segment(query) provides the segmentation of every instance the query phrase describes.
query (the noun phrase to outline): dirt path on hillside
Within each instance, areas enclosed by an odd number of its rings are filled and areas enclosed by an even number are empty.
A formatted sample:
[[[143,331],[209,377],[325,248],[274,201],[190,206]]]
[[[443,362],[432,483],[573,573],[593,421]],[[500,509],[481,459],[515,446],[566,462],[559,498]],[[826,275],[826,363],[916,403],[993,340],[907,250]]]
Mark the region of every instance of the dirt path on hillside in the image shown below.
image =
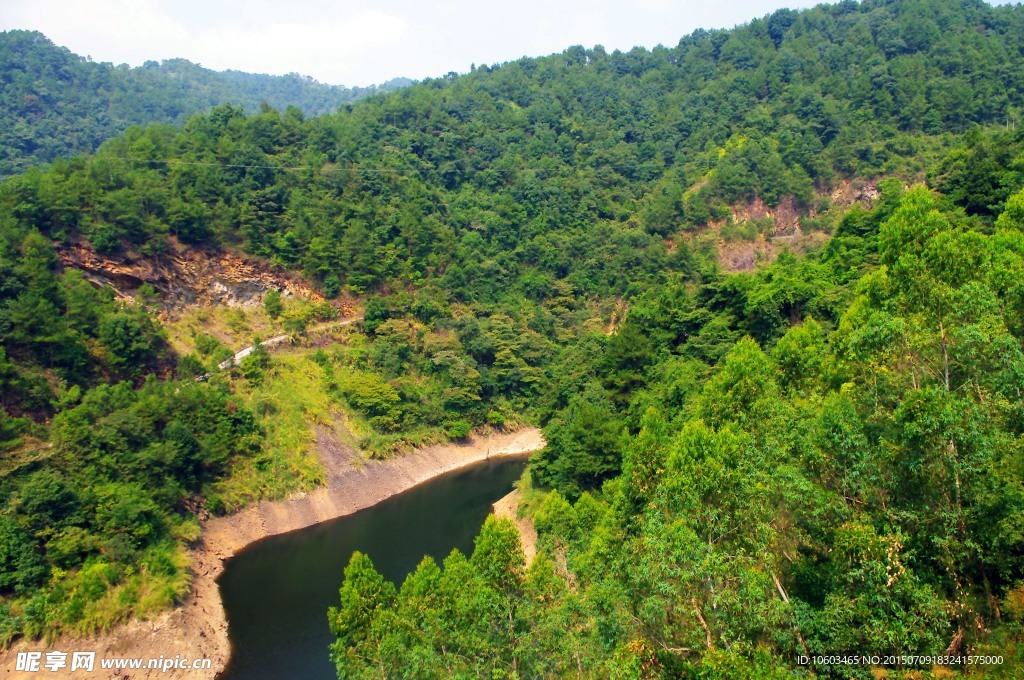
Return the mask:
[[[302,336],[312,335],[337,328],[344,327],[363,320],[362,316],[319,324],[310,328],[303,332]],[[230,358],[218,363],[218,370],[225,370],[241,363],[241,361],[255,350],[255,345],[250,345],[237,352]],[[268,349],[289,340],[292,336],[283,334],[259,342],[260,346]],[[209,377],[208,373],[205,377]]]
[[[225,560],[258,539],[306,527],[364,509],[444,473],[493,457],[520,455],[541,449],[545,444],[539,429],[525,428],[515,432],[472,438],[464,443],[429,446],[398,458],[381,461],[365,461],[359,452],[342,442],[327,429],[317,430],[317,446],[329,475],[325,487],[278,502],[262,502],[237,513],[207,521],[200,541],[190,550],[194,575],[191,595],[178,607],[150,621],[133,621],[105,635],[90,639],[61,638],[45,649],[40,644],[17,643],[11,650],[0,655],[0,678],[78,677],[91,678],[163,678],[213,679],[227,664],[230,654],[225,614],[216,580],[223,571]],[[71,657],[68,653],[68,668],[55,672],[26,673],[15,670],[17,651],[42,651],[45,664],[45,651],[96,651],[96,665],[94,673],[68,672]],[[99,659],[114,657],[212,659],[211,670],[176,670],[100,671]]]

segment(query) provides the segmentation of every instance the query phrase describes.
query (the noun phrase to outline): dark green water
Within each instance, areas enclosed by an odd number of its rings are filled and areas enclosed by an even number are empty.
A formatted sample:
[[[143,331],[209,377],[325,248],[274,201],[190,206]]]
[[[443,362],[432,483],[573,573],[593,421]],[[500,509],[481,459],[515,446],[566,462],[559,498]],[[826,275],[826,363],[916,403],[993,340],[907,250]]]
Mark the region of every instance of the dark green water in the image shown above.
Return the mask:
[[[334,680],[338,677],[328,658],[328,646],[332,640],[326,619],[327,608],[337,603],[344,568],[355,550],[368,554],[383,575],[399,585],[427,554],[440,562],[454,547],[468,554],[493,502],[508,493],[525,468],[526,458],[490,461],[444,475],[366,510],[309,528],[261,540],[228,561],[219,583],[228,621],[233,659],[224,677],[235,680],[296,678]]]

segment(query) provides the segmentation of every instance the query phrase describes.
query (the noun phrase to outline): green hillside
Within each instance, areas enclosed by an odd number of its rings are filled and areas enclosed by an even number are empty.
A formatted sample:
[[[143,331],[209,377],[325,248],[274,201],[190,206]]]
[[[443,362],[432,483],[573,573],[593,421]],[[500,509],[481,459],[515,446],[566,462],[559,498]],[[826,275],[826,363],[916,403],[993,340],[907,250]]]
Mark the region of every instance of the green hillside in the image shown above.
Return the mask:
[[[310,427],[341,413],[367,450],[379,455],[489,427],[542,424],[548,442],[523,481],[524,510],[540,533],[540,555],[527,566],[507,521],[488,521],[472,555],[425,562],[399,589],[383,580],[364,556],[354,556],[329,617],[338,641],[330,650],[341,677],[473,677],[754,678],[816,674],[828,677],[1012,677],[1024,660],[1024,198],[1024,8],[947,0],[896,0],[784,10],[729,31],[695,32],[674,47],[609,53],[598,47],[474,69],[469,75],[427,81],[314,118],[268,108],[253,116],[226,104],[174,126],[132,127],[93,154],[25,172],[0,184],[0,385],[3,395],[0,542],[0,639],[88,631],[180,601],[187,579],[179,548],[197,532],[196,510],[220,511],[317,482],[316,470],[286,454]],[[111,259],[165,259],[183,245],[244,253],[311,280],[329,302],[290,305],[268,295],[256,325],[218,309],[204,311],[183,345],[183,321],[160,324],[154,291],[142,289],[130,305],[57,265],[55,253],[78,247]],[[225,352],[213,328],[301,330],[337,313],[329,301],[355,300],[364,308],[362,329],[278,356],[259,352],[240,367],[195,383]],[[778,254],[746,272],[726,273],[721,250],[757,241]],[[799,656],[854,655],[862,661],[801,667]],[[940,655],[996,655],[1000,665],[935,660]],[[871,196],[851,203],[840,198],[849,184],[871,186]]]
[[[281,110],[293,105],[308,116],[335,111],[340,105],[376,93],[392,90],[412,82],[398,78],[378,86],[349,88],[325,85],[300,75],[270,76],[235,71],[215,72],[179,58],[135,68],[93,62],[57,46],[39,32],[14,30],[0,33],[0,178],[60,158],[94,151],[102,143],[133,125],[156,123],[181,124],[188,116],[230,101],[251,113],[258,111],[263,102]]]
[[[758,197],[771,208],[788,196],[806,211],[843,178],[887,176],[920,178],[956,134],[976,125],[1004,125],[1020,116],[1024,86],[1021,10],[975,3],[908,3],[844,4],[797,13],[781,12],[731,31],[697,32],[675,47],[617,53],[573,48],[557,55],[478,69],[463,77],[430,81],[331,115],[304,120],[297,112],[268,111],[247,119],[239,109],[221,107],[181,128],[136,129],[112,141],[97,155],[13,180],[4,187],[5,201],[41,211],[31,224],[58,239],[83,232],[103,251],[125,246],[158,250],[169,233],[186,242],[234,245],[317,278],[330,296],[346,285],[356,292],[433,281],[457,299],[489,299],[562,280],[584,295],[623,294],[663,275],[668,262],[664,236],[688,233],[730,215],[730,206]]]

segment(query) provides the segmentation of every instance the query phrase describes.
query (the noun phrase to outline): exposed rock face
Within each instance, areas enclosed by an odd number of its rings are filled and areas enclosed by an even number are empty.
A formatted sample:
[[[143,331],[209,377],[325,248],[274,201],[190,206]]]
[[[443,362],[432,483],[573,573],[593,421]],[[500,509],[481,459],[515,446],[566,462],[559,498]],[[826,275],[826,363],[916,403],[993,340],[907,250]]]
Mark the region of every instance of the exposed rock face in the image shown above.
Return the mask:
[[[755,197],[752,201],[732,207],[732,223],[740,224],[760,220],[770,220],[771,228],[763,231],[752,240],[727,241],[723,239],[718,242],[718,261],[726,272],[753,271],[759,264],[770,262],[785,248],[798,253],[819,247],[828,237],[824,233],[813,231],[806,233],[801,229],[802,218],[817,216],[814,208],[798,208],[794,196],[784,196],[774,208],[769,207],[761,198]],[[843,180],[830,192],[821,196],[827,196],[831,202],[845,209],[856,203],[870,209],[880,196],[877,186],[872,182]],[[710,222],[708,226],[711,231],[721,231],[726,222]]]
[[[786,196],[781,200],[777,206],[773,216],[775,236],[789,236],[793,235],[798,231],[800,224],[800,215],[796,207],[794,197],[792,196]]]
[[[857,182],[849,180],[844,180],[833,190],[830,196],[832,202],[846,208],[858,202],[865,208],[870,208],[881,195],[876,185],[872,183]]]
[[[64,267],[81,270],[88,279],[100,285],[110,285],[120,297],[131,298],[142,284],[148,283],[159,293],[166,309],[179,309],[186,306],[232,305],[242,306],[258,304],[267,290],[275,289],[286,295],[295,295],[320,301],[324,299],[308,283],[295,276],[256,260],[209,248],[181,246],[173,243],[169,252],[158,257],[145,257],[128,253],[105,256],[98,254],[86,243],[76,243],[70,246],[57,245],[58,257]]]
[[[793,195],[783,196],[775,208],[768,207],[761,198],[756,197],[748,203],[733,207],[732,216],[734,222],[739,223],[766,218],[771,219],[773,224],[771,236],[792,236],[799,230],[802,216],[808,215],[813,217],[815,213],[814,209],[801,210],[797,207]],[[870,208],[881,195],[875,184],[869,182],[844,180],[827,195],[831,201],[845,209],[857,202],[866,208]]]

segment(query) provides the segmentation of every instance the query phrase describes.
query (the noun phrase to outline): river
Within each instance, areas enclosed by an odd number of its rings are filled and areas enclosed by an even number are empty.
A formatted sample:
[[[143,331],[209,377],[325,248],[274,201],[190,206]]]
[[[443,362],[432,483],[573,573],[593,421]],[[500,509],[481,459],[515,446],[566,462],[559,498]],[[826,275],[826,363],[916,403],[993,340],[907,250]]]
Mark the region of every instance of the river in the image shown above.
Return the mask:
[[[233,680],[275,680],[288,677],[334,680],[338,677],[327,655],[332,638],[327,623],[327,607],[336,605],[344,568],[355,550],[368,554],[382,575],[399,585],[427,554],[439,562],[454,549],[471,552],[474,539],[494,502],[509,492],[526,466],[526,457],[494,459],[444,475],[359,512],[301,530],[259,540],[228,561],[219,583],[229,627],[233,658],[223,677]]]

